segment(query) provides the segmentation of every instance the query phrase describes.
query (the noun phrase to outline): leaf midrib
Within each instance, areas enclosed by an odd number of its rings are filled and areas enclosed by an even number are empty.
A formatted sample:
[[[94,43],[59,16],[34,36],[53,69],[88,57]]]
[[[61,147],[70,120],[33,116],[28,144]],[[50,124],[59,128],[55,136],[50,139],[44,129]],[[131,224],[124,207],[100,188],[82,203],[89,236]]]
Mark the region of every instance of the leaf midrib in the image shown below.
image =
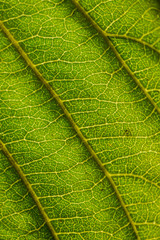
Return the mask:
[[[44,220],[48,227],[51,233],[55,240],[59,240],[59,239],[48,216],[39,200],[39,199],[36,194],[27,178],[18,164],[3,142],[0,139],[0,150],[2,150],[5,155],[8,159],[11,164],[17,172],[20,177],[21,181],[22,180],[28,191],[31,195],[39,210],[44,219]]]
[[[111,185],[120,203],[127,217],[138,240],[140,240],[140,238],[136,227],[125,204],[120,194],[118,189],[113,180],[110,174],[106,169],[105,167],[92,148],[89,144],[87,140],[84,136],[80,130],[78,126],[74,121],[71,115],[65,106],[63,102],[56,92],[42,75],[36,67],[28,56],[21,47],[17,41],[12,35],[8,29],[5,26],[2,21],[0,21],[0,25],[3,31],[8,38],[12,43],[17,50],[36,75],[45,86],[50,93],[55,99],[63,111],[68,120],[75,131],[91,155],[99,166]],[[46,223],[51,231],[53,236],[55,237],[55,240],[58,240],[57,234],[55,232],[54,228],[50,226],[51,224],[48,217],[43,208],[39,200],[38,199],[39,203],[37,205],[42,215],[45,219]],[[19,167],[19,169],[15,169],[22,172],[23,174],[21,175],[19,174],[24,183],[27,182],[30,184],[22,171],[18,165],[14,159],[12,158],[11,164],[14,160],[15,164],[14,168],[15,166]],[[38,197],[36,195],[32,187],[30,189],[32,197],[36,203],[38,203],[37,201]],[[2,151],[3,149],[3,151],[7,157],[11,155],[7,149],[7,147],[5,151],[4,149],[5,145],[1,142],[3,146]],[[7,152],[8,151],[8,154],[6,154]],[[9,160],[11,160],[10,157]]]
[[[112,34],[109,34],[102,29],[93,19],[80,4],[77,0],[72,0],[73,3],[76,7],[83,15],[92,25],[97,31],[105,40],[116,56],[119,61],[122,65],[129,75],[136,83],[145,95],[149,101],[150,101],[153,106],[157,111],[160,115],[160,109],[156,103],[151,96],[138,79],[135,75],[133,71],[132,71],[116,49],[109,37]],[[130,39],[135,40],[134,38],[130,37]],[[150,44],[144,44],[147,46]],[[157,52],[157,50],[152,48],[154,50]],[[138,41],[141,43],[143,42]],[[159,50],[158,53],[160,53]],[[122,38],[122,35],[121,36]]]

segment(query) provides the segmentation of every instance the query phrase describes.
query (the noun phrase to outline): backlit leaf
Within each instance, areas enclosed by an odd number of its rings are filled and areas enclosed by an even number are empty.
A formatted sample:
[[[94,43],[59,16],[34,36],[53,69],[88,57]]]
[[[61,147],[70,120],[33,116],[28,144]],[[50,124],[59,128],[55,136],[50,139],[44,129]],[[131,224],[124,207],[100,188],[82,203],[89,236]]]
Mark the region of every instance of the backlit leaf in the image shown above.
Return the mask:
[[[1,60],[0,83],[0,181],[0,240],[36,240],[55,239],[98,240],[102,239],[115,240],[143,240],[160,239],[160,125],[160,0],[141,0],[136,1],[126,0],[79,0],[2,0],[0,4],[1,18],[0,56]]]

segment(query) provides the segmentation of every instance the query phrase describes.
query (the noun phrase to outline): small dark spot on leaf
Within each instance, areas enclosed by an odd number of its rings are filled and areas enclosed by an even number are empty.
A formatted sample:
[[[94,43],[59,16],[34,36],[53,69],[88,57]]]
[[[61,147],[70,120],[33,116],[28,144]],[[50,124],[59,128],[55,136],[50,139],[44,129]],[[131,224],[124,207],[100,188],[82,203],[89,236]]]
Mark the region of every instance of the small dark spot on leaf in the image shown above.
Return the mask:
[[[126,129],[124,133],[125,136],[132,136],[131,130],[130,129]]]

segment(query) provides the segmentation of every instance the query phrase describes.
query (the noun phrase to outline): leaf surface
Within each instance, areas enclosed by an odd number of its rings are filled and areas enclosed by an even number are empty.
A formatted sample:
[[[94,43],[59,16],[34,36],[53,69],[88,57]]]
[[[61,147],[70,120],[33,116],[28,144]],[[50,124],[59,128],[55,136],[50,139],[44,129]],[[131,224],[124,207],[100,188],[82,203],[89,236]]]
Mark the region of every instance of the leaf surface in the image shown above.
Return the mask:
[[[159,179],[160,139],[160,63],[160,5],[158,0],[132,1],[104,1],[96,0],[92,1],[58,0],[31,1],[3,0],[0,7],[2,16],[0,37],[1,57],[0,90],[0,141],[1,155],[0,167],[1,171],[0,204],[1,208],[0,217],[1,221],[0,236],[1,240],[46,239],[82,239],[135,240],[159,239],[160,233],[160,200]]]

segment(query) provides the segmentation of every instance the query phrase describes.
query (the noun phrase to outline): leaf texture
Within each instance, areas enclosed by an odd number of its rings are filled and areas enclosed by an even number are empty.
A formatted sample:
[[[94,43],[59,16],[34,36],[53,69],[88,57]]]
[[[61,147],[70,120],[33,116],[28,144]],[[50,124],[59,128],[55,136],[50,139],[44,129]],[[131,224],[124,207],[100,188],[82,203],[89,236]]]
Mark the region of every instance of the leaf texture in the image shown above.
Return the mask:
[[[0,171],[0,207],[0,240],[13,240],[76,239],[141,240],[160,239],[160,167],[159,163],[160,155],[160,63],[160,4],[158,0],[133,1],[107,0],[80,1],[72,0],[33,0],[4,0],[0,3],[1,17],[0,47],[1,61],[0,84],[0,146],[1,152]]]

